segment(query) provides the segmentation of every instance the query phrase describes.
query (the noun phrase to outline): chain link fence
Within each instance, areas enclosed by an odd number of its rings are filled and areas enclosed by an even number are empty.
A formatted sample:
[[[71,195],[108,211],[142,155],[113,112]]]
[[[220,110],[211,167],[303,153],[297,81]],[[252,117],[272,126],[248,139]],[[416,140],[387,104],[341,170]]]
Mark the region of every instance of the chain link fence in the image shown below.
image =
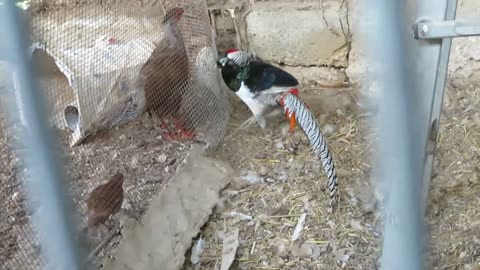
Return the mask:
[[[34,0],[18,4],[25,20],[24,28],[29,35],[28,50],[41,94],[47,102],[49,124],[55,132],[58,151],[66,161],[67,185],[80,221],[76,234],[97,266],[118,244],[116,232],[124,217],[138,219],[142,216],[152,196],[165,186],[164,180],[171,178],[193,141],[204,143],[206,149],[215,149],[225,133],[230,111],[227,97],[220,84],[221,80],[216,65],[217,51],[205,1],[197,0],[167,1],[163,0],[99,1]],[[0,65],[0,194],[0,255],[1,269],[41,269],[46,263],[39,257],[42,249],[31,221],[33,216],[44,211],[41,205],[28,205],[23,183],[27,171],[13,147],[20,145],[17,136],[27,124],[24,107],[18,107],[18,115],[13,115],[5,109],[8,104],[17,104],[22,97],[15,68],[1,60]]]

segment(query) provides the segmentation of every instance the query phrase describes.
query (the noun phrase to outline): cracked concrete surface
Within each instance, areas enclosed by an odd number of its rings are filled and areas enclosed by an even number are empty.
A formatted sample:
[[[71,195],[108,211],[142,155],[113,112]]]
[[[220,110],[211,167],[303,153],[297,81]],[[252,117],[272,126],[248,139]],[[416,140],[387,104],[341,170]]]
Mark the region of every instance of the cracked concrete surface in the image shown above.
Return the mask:
[[[219,192],[232,180],[233,170],[228,163],[211,158],[202,156],[201,146],[193,145],[191,151],[178,171],[167,186],[165,190],[152,200],[149,208],[140,223],[128,225],[122,229],[123,238],[112,259],[107,259],[104,269],[113,269],[117,270],[138,269],[146,270],[150,269],[175,270],[181,268],[185,260],[184,254],[191,247],[192,238],[196,236],[209,217],[213,208],[219,199]]]

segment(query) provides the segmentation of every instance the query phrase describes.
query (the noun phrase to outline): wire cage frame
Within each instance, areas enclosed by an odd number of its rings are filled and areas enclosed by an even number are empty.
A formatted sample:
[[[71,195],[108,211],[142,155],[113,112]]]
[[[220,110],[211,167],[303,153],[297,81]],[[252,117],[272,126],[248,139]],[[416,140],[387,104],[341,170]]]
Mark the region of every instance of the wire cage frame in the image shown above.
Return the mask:
[[[113,15],[105,23],[109,29],[116,21],[125,22],[118,35],[110,35],[109,31],[90,32],[81,27],[93,23],[88,20],[80,20],[73,24],[56,24],[56,31],[64,31],[64,36],[56,43],[48,39],[62,36],[41,27],[49,24],[49,18],[33,18],[33,36],[29,42],[21,42],[19,17],[13,16],[14,4],[0,4],[0,22],[5,22],[0,32],[12,37],[7,44],[0,44],[2,51],[13,53],[0,54],[11,66],[0,63],[0,177],[3,197],[8,198],[1,207],[6,210],[5,220],[8,227],[2,224],[0,238],[2,242],[0,257],[1,267],[8,269],[38,269],[45,265],[62,269],[83,269],[81,258],[89,254],[107,256],[108,252],[84,247],[90,245],[72,237],[76,222],[82,227],[89,222],[89,205],[96,205],[91,194],[102,194],[101,189],[115,189],[123,185],[122,199],[129,202],[123,206],[139,217],[149,200],[140,203],[134,198],[146,198],[161,188],[157,180],[170,177],[188,142],[155,144],[152,139],[174,138],[176,134],[187,137],[201,134],[207,146],[215,146],[223,136],[225,124],[210,126],[209,120],[215,124],[228,122],[229,107],[216,79],[206,80],[214,77],[214,62],[207,63],[206,59],[214,59],[217,53],[208,26],[208,16],[203,1],[193,4],[186,0],[169,5],[146,1],[123,2],[103,1],[98,6],[98,13]],[[373,79],[381,80],[382,92],[380,108],[382,121],[374,122],[384,133],[379,142],[378,167],[384,186],[385,198],[382,269],[422,269],[425,255],[421,212],[425,206],[419,193],[425,192],[425,178],[430,178],[428,161],[421,160],[426,156],[434,157],[428,140],[436,140],[439,113],[448,59],[443,56],[449,51],[452,34],[433,21],[416,21],[416,38],[436,40],[434,48],[439,58],[424,56],[432,48],[405,36],[405,26],[413,20],[402,18],[402,1],[370,1],[370,14],[377,19],[370,30],[371,46],[385,67],[385,75]],[[150,17],[162,22],[170,7],[182,7],[185,11],[172,14],[173,18],[185,15],[179,22],[191,77],[187,80],[165,80],[163,84],[154,82],[139,84],[133,79],[142,71],[142,67],[131,67],[133,72],[117,75],[114,67],[107,72],[87,61],[93,52],[68,49],[59,53],[55,45],[89,36],[81,47],[93,47],[112,56],[118,53],[128,57],[128,49],[123,48],[121,53],[112,48],[119,45],[133,29],[128,27],[128,21],[119,13],[136,13],[135,8],[144,9],[142,27],[148,28]],[[168,84],[182,93],[180,110],[168,109],[162,112],[174,118],[186,114],[191,122],[179,124],[173,119],[165,119],[149,111],[143,119],[134,114],[125,118],[119,117],[140,107],[136,101],[148,98],[148,94],[138,94],[137,86],[147,86],[157,89]],[[47,77],[60,72],[64,86],[58,88],[87,88],[90,92],[74,93],[68,98],[62,91],[62,98],[75,100],[66,104],[52,104],[50,98],[60,90],[50,88],[45,78],[40,77],[36,86],[28,69],[31,59],[42,62],[36,72]],[[65,9],[78,7],[79,13],[89,10],[93,4],[87,1],[72,5],[63,0],[53,4],[42,0],[35,7],[35,12],[43,14],[54,13],[65,22],[70,22]],[[162,31],[154,31],[151,40],[128,45],[140,51],[132,58],[142,58],[146,63],[164,38],[168,40],[167,48],[180,41]],[[431,75],[419,79],[408,69],[416,62],[409,57],[409,41],[421,56],[416,58],[423,68],[436,61]],[[427,9],[443,20],[454,20],[456,1],[444,1],[435,9]],[[70,152],[52,142],[53,135],[61,137],[64,133],[55,134],[45,127],[61,125],[75,136],[63,138]],[[68,63],[69,53],[81,55],[83,68],[96,80],[74,77],[79,72]],[[118,211],[118,196],[107,197],[106,203],[98,207],[105,211]],[[148,167],[148,172],[137,178],[139,185],[132,185],[138,164]],[[118,134],[121,129],[149,131],[148,136]],[[128,156],[125,168],[111,167],[112,163],[104,160],[118,160]],[[88,83],[97,80],[111,95],[95,95],[98,85]],[[432,38],[418,25],[427,25],[436,29]],[[73,159],[62,170],[58,156]],[[74,38],[69,35],[70,27],[80,27],[79,36]],[[81,223],[67,215],[71,208],[80,216]],[[419,1],[418,16],[426,11],[425,1]],[[115,234],[115,219],[109,233],[103,234],[103,240]],[[19,49],[33,40],[38,41],[34,47]],[[108,143],[112,139],[118,141],[127,140],[126,145]],[[118,95],[111,94],[115,88],[128,90]],[[173,71],[180,61],[167,61]],[[162,101],[154,101],[156,108],[162,110]],[[146,156],[156,161],[149,163],[139,157]],[[108,153],[96,159],[90,158],[101,152]],[[84,173],[74,169],[79,164],[83,165]],[[173,157],[166,154],[168,150],[179,153]],[[38,100],[45,100],[45,113]],[[154,71],[170,72],[161,66]],[[298,220],[305,222],[306,215],[302,214]],[[198,103],[204,104],[210,101],[210,105],[197,107]],[[47,255],[45,261],[39,257],[41,253]],[[66,174],[72,179],[65,184]],[[429,108],[421,104],[418,100],[429,104]],[[42,94],[46,87],[51,93]],[[10,89],[21,89],[20,94]],[[129,64],[137,66],[133,59]],[[427,94],[420,92],[428,88]],[[163,166],[152,165],[158,162]]]
[[[1,99],[2,180],[7,188],[2,191],[8,221],[11,226],[5,234],[5,257],[1,259],[4,269],[52,269],[81,269],[84,257],[95,264],[108,254],[103,250],[114,243],[119,222],[105,225],[104,211],[110,212],[110,217],[123,208],[130,218],[140,218],[148,205],[149,199],[167,183],[162,181],[172,176],[193,141],[201,142],[206,150],[214,149],[223,138],[230,113],[228,100],[222,88],[216,63],[217,51],[205,1],[33,1],[29,2],[25,10],[7,4],[9,8],[18,12],[1,33],[25,34],[29,41],[19,39],[17,44],[23,44],[23,52],[13,57],[2,55],[2,70]],[[31,165],[25,155],[31,155],[33,160],[41,155],[49,160],[52,154],[59,155],[67,167],[52,170],[46,175],[25,165],[24,160]],[[22,53],[26,54],[35,74],[36,92],[43,104],[25,106],[34,96],[27,96],[30,85],[23,83],[29,68],[10,64],[24,61]],[[38,127],[40,132],[59,139],[54,142],[44,136],[24,137],[19,135],[32,124],[31,110],[42,110],[43,105],[47,123],[37,119],[45,127]],[[54,203],[62,202],[55,219],[63,225],[49,227],[45,235],[46,224],[51,225],[52,220],[42,223],[41,215]],[[64,245],[46,251],[43,237],[53,235],[56,230]],[[71,249],[72,253],[64,260],[43,260],[40,255]],[[35,195],[39,179],[29,186],[28,181],[32,174],[41,178],[56,178]],[[62,185],[65,191],[61,198],[44,203],[43,196],[54,197],[62,193]],[[45,152],[28,143],[33,140],[50,149]],[[60,216],[70,209],[74,209],[74,219]],[[103,157],[91,161],[93,153],[104,153]],[[12,20],[21,20],[20,28],[13,28]],[[140,175],[137,168],[147,168]],[[2,11],[7,10],[7,5],[1,4]],[[77,250],[75,241],[82,242]],[[131,131],[127,137],[124,131]]]

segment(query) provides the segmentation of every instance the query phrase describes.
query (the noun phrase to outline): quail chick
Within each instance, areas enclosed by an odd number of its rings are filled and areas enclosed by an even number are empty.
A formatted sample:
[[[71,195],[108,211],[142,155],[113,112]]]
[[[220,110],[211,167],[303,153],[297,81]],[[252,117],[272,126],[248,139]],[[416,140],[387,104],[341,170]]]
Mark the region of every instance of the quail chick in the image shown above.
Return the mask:
[[[109,217],[117,213],[121,208],[124,196],[123,192],[123,187],[124,175],[121,173],[116,173],[108,182],[97,187],[91,192],[87,201],[88,221],[88,228],[90,229],[96,227],[101,224],[103,224],[107,221]]]

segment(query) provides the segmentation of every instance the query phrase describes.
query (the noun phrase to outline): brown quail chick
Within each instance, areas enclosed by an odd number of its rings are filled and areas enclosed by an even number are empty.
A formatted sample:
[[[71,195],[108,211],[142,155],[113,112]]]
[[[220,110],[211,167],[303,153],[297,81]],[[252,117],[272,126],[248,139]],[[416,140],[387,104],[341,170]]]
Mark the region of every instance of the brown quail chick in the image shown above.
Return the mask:
[[[107,219],[117,213],[121,208],[123,200],[124,194],[123,187],[124,175],[120,173],[116,173],[108,182],[97,187],[91,192],[87,201],[88,221],[88,229],[96,228],[98,225],[106,223]]]

